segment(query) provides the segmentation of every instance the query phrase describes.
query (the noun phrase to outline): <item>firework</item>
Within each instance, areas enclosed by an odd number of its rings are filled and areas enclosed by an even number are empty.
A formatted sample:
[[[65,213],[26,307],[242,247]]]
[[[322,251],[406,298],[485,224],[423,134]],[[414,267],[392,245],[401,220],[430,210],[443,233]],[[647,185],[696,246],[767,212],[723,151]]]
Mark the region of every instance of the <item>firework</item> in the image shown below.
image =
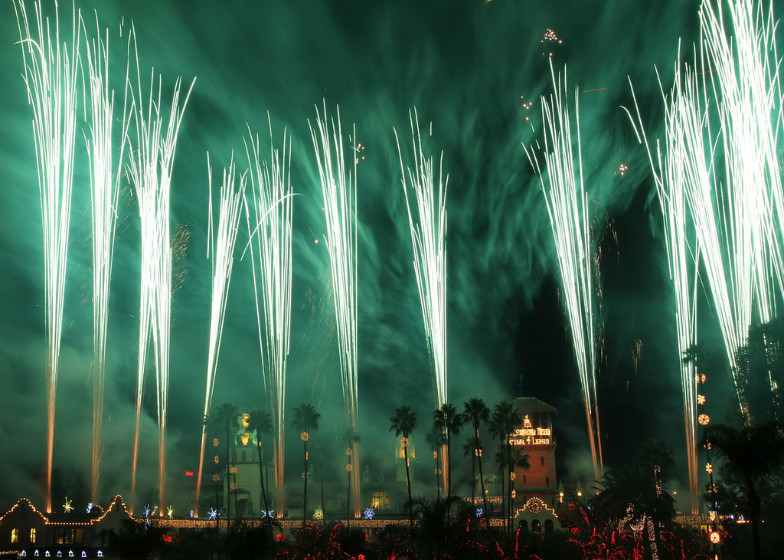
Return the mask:
[[[123,117],[121,125],[119,154],[114,158],[112,149],[114,109],[114,91],[109,88],[108,28],[102,40],[96,14],[96,37],[89,42],[87,50],[87,61],[90,107],[90,135],[87,141],[87,150],[90,162],[90,177],[92,212],[93,294],[93,311],[94,333],[93,337],[94,357],[93,372],[94,378],[91,471],[91,499],[97,502],[102,424],[109,294],[117,207],[123,152],[127,138],[127,109],[123,107]]]
[[[351,477],[353,484],[355,516],[360,516],[359,489],[359,462],[357,450],[358,415],[357,360],[357,275],[356,258],[357,236],[356,205],[356,130],[352,127],[351,137],[355,144],[350,154],[344,154],[342,130],[338,108],[336,119],[328,117],[325,102],[322,115],[316,107],[316,128],[308,121],[315,152],[322,190],[327,231],[325,238],[325,243],[329,254],[335,307],[345,413],[347,426],[351,429],[352,464]],[[346,162],[353,163],[353,170],[346,168]]]
[[[775,24],[772,7],[764,14],[761,3],[749,0],[728,3],[729,18],[725,19],[721,3],[703,2],[699,12],[702,33],[701,47],[706,66],[710,67],[711,90],[716,101],[715,117],[720,128],[726,205],[723,209],[726,216],[733,220],[728,227],[726,252],[732,265],[732,291],[735,328],[733,346],[727,346],[727,352],[733,354],[744,340],[755,315],[762,324],[771,320],[776,299],[776,288],[781,295],[783,259],[781,243],[784,238],[784,196],[777,155],[778,133],[782,125],[782,97],[778,74],[778,58],[775,40]],[[741,409],[749,422],[751,413],[738,379],[734,379]],[[769,371],[770,390],[777,394],[778,388]]]
[[[663,146],[657,141],[655,157],[647,140],[638,109],[636,119],[631,120],[641,142],[645,143],[662,212],[664,234],[675,303],[675,320],[678,350],[678,361],[680,370],[689,484],[693,498],[699,497],[699,486],[697,456],[697,417],[696,413],[697,395],[695,363],[681,359],[697,342],[696,303],[697,273],[699,256],[696,234],[688,212],[687,193],[699,189],[694,183],[696,178],[710,179],[704,164],[705,150],[689,153],[690,148],[702,148],[695,137],[687,138],[688,131],[697,132],[703,115],[699,104],[697,74],[688,67],[681,73],[680,64],[676,63],[674,85],[665,99],[665,134]],[[693,499],[692,510],[696,514],[697,501]]]
[[[167,126],[165,131],[161,100],[162,77],[158,77],[157,95],[155,95],[155,75],[151,72],[150,93],[146,103],[142,94],[137,51],[135,51],[137,92],[129,88],[132,96],[135,138],[128,171],[137,195],[141,220],[141,282],[139,360],[137,381],[136,422],[132,466],[132,493],[135,493],[140,421],[143,397],[145,364],[148,340],[152,336],[155,357],[157,410],[159,433],[159,502],[164,505],[165,476],[166,423],[168,398],[169,342],[171,298],[172,264],[169,225],[170,184],[177,139],[183,113],[193,86],[192,81],[180,108],[181,78],[177,79],[174,87]],[[135,33],[131,30],[135,49]]]
[[[80,43],[80,28],[76,25],[76,11],[72,17],[72,41],[70,46],[60,38],[59,15],[55,4],[55,22],[52,31],[49,18],[43,18],[41,3],[33,2],[35,37],[31,32],[24,0],[14,0],[14,8],[18,26],[24,66],[24,79],[29,103],[33,110],[33,128],[41,203],[44,251],[45,310],[48,347],[46,477],[46,511],[51,513],[51,492],[56,394],[62,326],[64,291],[70,216],[76,122],[77,77]]]
[[[565,97],[566,77],[556,77],[551,64],[551,75],[555,93],[548,98],[542,97],[542,114],[545,131],[544,140],[546,179],[534,149],[525,146],[525,151],[534,170],[538,174],[551,223],[561,277],[561,281],[581,386],[595,477],[600,478],[603,467],[596,382],[594,295],[589,218],[588,197],[583,185],[579,123],[579,101],[575,90],[575,118],[577,137],[577,155],[573,154],[572,122]]]
[[[423,150],[417,113],[415,109],[413,115],[409,114],[412,137],[413,161],[412,166],[405,166],[397,132],[395,134],[401,169],[401,180],[406,203],[414,256],[413,265],[417,283],[427,341],[432,360],[436,409],[440,409],[447,401],[446,304],[446,237],[447,223],[446,200],[448,177],[443,175],[443,152],[439,160],[437,174],[432,156],[426,156]],[[447,487],[448,469],[442,468],[445,489]],[[411,210],[415,205],[416,215]],[[444,460],[442,467],[448,466]]]
[[[289,174],[291,150],[291,142],[284,131],[282,152],[273,146],[271,120],[269,161],[262,161],[258,136],[254,137],[249,131],[249,138],[245,145],[250,168],[251,183],[253,188],[252,209],[246,211],[250,241],[259,341],[262,352],[263,372],[267,394],[270,399],[275,437],[274,451],[276,488],[278,492],[278,512],[285,510],[282,503],[284,478],[285,395],[287,362],[289,352],[292,272],[292,191]],[[263,319],[259,310],[260,306],[263,310]],[[259,270],[257,275],[256,266],[257,258]]]
[[[212,170],[207,156],[208,182],[210,195],[208,225],[208,259],[212,254],[212,290],[206,386],[200,452],[195,501],[198,509],[202,477],[208,419],[211,405],[220,349],[226,305],[234,260],[233,256],[241,213],[246,181],[244,175],[237,182],[233,154],[228,167],[224,169],[219,194],[218,228],[216,233],[214,225],[212,195]]]

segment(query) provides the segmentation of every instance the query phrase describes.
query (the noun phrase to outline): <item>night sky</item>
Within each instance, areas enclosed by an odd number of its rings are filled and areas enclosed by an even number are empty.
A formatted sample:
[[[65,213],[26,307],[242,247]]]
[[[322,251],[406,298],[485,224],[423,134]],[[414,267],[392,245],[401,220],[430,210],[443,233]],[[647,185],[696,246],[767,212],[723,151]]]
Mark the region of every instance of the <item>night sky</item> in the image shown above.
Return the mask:
[[[590,488],[592,475],[577,373],[559,297],[555,255],[543,196],[521,146],[541,137],[539,95],[549,92],[548,53],[559,71],[567,63],[570,88],[579,87],[585,175],[594,210],[594,234],[600,249],[605,358],[598,376],[606,463],[622,462],[649,436],[666,440],[673,450],[680,469],[671,473],[676,490],[686,485],[682,414],[671,296],[658,209],[647,161],[620,106],[632,104],[627,76],[633,81],[651,137],[661,128],[662,106],[654,67],[659,67],[666,88],[682,37],[685,52],[696,38],[697,0],[505,0],[173,1],[76,1],[94,33],[93,8],[111,32],[112,76],[121,105],[128,23],[135,23],[144,90],[152,67],[162,74],[165,100],[177,76],[196,82],[184,116],[173,174],[171,228],[177,235],[172,313],[168,462],[173,504],[183,510],[190,499],[181,473],[197,468],[209,333],[210,263],[206,258],[208,197],[206,151],[216,175],[234,151],[240,168],[246,167],[243,144],[247,124],[265,140],[268,110],[278,141],[285,126],[293,138],[292,181],[295,192],[291,355],[289,359],[287,407],[312,402],[323,415],[312,453],[343,447],[343,414],[327,252],[317,240],[325,235],[320,187],[307,123],[324,99],[331,113],[339,104],[344,128],[356,122],[357,140],[367,147],[358,169],[359,359],[360,426],[363,461],[379,471],[390,467],[396,443],[387,421],[395,408],[408,403],[420,414],[413,442],[422,448],[434,405],[429,362],[412,264],[412,252],[393,131],[395,127],[407,139],[409,108],[417,107],[423,127],[432,122],[431,154],[442,150],[448,174],[448,393],[454,404],[479,395],[490,405],[522,394],[540,398],[560,409],[555,421],[560,475]],[[0,510],[23,494],[42,505],[46,423],[46,356],[41,218],[30,110],[21,76],[22,60],[13,8],[8,1],[0,9],[0,259],[0,481]],[[92,326],[89,185],[83,136],[78,132],[57,410],[54,501],[86,499],[90,468]],[[139,218],[134,191],[124,180],[119,203],[110,309],[102,484],[106,497],[129,490],[138,342]],[[252,410],[265,404],[249,259],[238,260],[248,232],[240,231],[213,404],[229,402]],[[157,479],[154,368],[149,369],[139,486],[152,494]],[[70,29],[70,5],[61,6],[62,29]],[[564,43],[541,43],[549,27]],[[335,477],[342,477],[342,458],[335,457]],[[299,449],[291,433],[289,462]],[[717,394],[730,377],[717,375]],[[711,333],[709,308],[704,332]]]

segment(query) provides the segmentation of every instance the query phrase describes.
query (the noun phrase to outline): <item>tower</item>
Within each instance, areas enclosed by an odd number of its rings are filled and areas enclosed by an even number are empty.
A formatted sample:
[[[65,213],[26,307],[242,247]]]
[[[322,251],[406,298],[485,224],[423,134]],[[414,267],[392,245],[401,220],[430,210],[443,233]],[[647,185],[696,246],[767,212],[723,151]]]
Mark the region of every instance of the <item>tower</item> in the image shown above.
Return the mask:
[[[520,450],[521,455],[528,455],[529,468],[515,467],[514,486],[516,498],[514,503],[522,505],[531,497],[539,497],[547,504],[552,504],[557,491],[557,482],[555,452],[557,444],[553,433],[551,417],[558,412],[556,408],[534,397],[519,397],[514,400],[514,407],[523,419],[522,425],[514,431],[510,437],[510,444]]]

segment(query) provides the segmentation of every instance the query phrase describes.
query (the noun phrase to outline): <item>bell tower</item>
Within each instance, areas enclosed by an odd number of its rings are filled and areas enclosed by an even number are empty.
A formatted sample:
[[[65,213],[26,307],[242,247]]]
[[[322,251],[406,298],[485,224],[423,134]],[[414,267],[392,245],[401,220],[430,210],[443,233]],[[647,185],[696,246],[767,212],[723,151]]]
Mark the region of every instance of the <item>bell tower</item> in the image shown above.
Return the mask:
[[[528,469],[518,466],[514,470],[515,505],[522,506],[531,496],[540,498],[547,504],[552,504],[557,493],[557,481],[555,456],[556,442],[552,428],[552,415],[557,414],[557,409],[535,397],[519,397],[514,400],[514,407],[524,421],[510,436],[510,444],[519,451],[520,455],[528,455]]]

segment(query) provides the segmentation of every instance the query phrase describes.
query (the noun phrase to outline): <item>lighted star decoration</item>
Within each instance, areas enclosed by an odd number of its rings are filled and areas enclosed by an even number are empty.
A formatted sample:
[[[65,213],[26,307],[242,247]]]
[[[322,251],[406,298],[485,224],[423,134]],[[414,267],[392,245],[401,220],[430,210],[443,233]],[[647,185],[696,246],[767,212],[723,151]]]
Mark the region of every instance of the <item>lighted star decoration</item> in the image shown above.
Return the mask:
[[[373,508],[367,507],[363,512],[364,519],[371,520],[375,517],[375,512]]]
[[[65,513],[69,513],[73,510],[72,501],[72,500],[67,497],[65,499],[65,503],[63,504],[63,508]]]
[[[211,520],[217,520],[217,518],[220,514],[219,513],[216,509],[211,507],[208,512],[208,519]]]

